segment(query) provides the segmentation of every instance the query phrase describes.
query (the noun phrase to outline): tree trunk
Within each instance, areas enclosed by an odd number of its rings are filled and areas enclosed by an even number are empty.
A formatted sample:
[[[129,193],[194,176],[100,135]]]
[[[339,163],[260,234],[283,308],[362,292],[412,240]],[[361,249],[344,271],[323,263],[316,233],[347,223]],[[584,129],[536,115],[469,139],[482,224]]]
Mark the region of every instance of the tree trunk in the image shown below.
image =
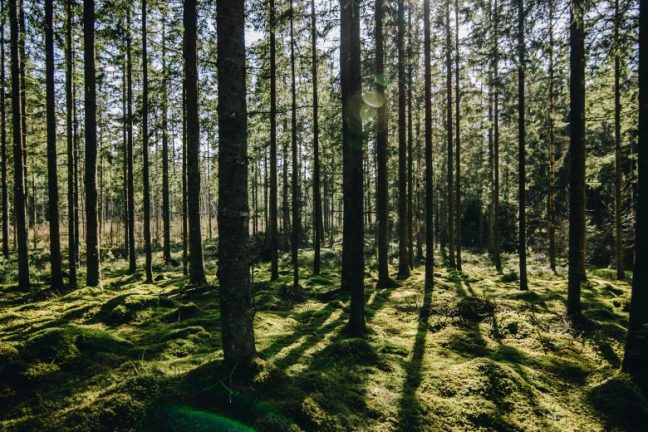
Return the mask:
[[[142,155],[143,195],[143,218],[144,238],[146,283],[153,283],[152,270],[152,254],[150,221],[151,217],[150,203],[149,164],[148,141],[149,137],[148,124],[148,63],[147,40],[147,0],[141,0],[142,24],[142,74],[143,80],[142,103]]]
[[[408,13],[407,52],[407,223],[408,245],[408,264],[411,269],[414,265],[414,213],[413,200],[414,196],[413,149],[413,103],[412,99],[413,77],[413,63],[414,61],[412,39],[412,33],[415,31],[412,25],[413,6],[409,5]]]
[[[218,275],[220,283],[220,303],[222,336],[225,361],[230,365],[249,361],[255,354],[252,295],[249,277],[248,236],[247,153],[247,119],[245,75],[244,0],[222,0],[217,3],[217,34],[219,107],[218,111],[220,144],[219,171],[219,209],[218,213],[219,251]]]
[[[375,41],[376,45],[375,70],[375,90],[377,94],[378,102],[375,125],[377,162],[376,203],[377,234],[378,252],[378,287],[387,287],[390,283],[389,269],[388,265],[389,255],[388,246],[389,242],[388,199],[388,126],[386,114],[384,59],[383,24],[384,11],[383,6],[383,0],[375,0]]]
[[[494,168],[493,189],[493,195],[492,204],[494,208],[494,212],[493,249],[493,260],[498,273],[502,272],[501,250],[500,237],[500,224],[499,197],[500,193],[499,166],[499,75],[499,51],[498,47],[499,39],[498,35],[499,17],[499,13],[498,0],[495,0],[493,14],[493,48],[492,61],[493,79],[492,88],[494,92],[493,99],[493,164]]]
[[[136,271],[136,265],[137,255],[135,244],[135,226],[134,173],[133,140],[133,114],[132,110],[133,100],[132,77],[132,48],[131,25],[131,13],[130,6],[128,6],[127,13],[126,44],[127,72],[127,113],[126,117],[127,127],[127,191],[128,199],[127,203],[128,221],[128,237],[129,273],[132,274]]]
[[[184,78],[182,81],[182,260],[183,274],[188,275],[188,244],[187,246],[188,228],[187,201],[187,129],[186,106],[186,81]]]
[[[363,134],[360,113],[362,105],[361,92],[361,72],[360,13],[359,2],[350,0],[340,0],[341,31],[340,36],[340,76],[342,95],[342,135],[344,220],[343,231],[342,290],[349,293],[351,298],[350,316],[346,331],[352,335],[363,335],[366,331],[365,317],[364,276],[364,241],[363,210]]]
[[[585,253],[584,249],[585,243],[585,161],[586,157],[585,148],[585,94],[584,21],[583,17],[585,10],[584,0],[571,0],[570,49],[570,146],[569,154],[570,158],[569,241],[569,256],[567,312],[570,317],[577,320],[581,318],[581,311],[580,292],[581,284],[585,279],[584,267]]]
[[[528,290],[526,255],[526,187],[525,183],[526,177],[526,156],[525,141],[526,137],[525,122],[525,46],[524,23],[525,17],[524,4],[524,0],[517,0],[518,12],[518,179],[519,201],[519,242],[518,246],[519,262],[519,286],[521,290]]]
[[[187,197],[189,260],[189,266],[190,282],[196,285],[206,283],[203,261],[202,241],[200,219],[200,165],[199,161],[200,151],[200,141],[198,103],[198,76],[196,47],[197,27],[197,0],[186,0],[184,10],[184,53],[185,63],[184,67],[186,92],[187,142]]]
[[[57,168],[56,125],[54,75],[54,41],[53,18],[53,0],[45,0],[45,41],[46,75],[47,144],[48,204],[49,232],[51,276],[51,287],[55,290],[62,290],[63,284],[60,244],[58,179]]]
[[[432,135],[431,74],[430,0],[424,0],[424,81],[425,113],[425,161],[426,165],[425,182],[425,241],[426,245],[425,266],[425,287],[426,291],[432,289],[434,285],[434,233],[433,214],[434,210],[433,201],[433,196],[434,192],[433,185]]]
[[[86,219],[86,263],[87,269],[86,282],[87,286],[97,286],[99,282],[99,255],[97,201],[97,188],[96,181],[97,159],[96,88],[95,61],[95,7],[94,0],[84,0],[84,20],[83,24],[84,42],[85,127],[85,185],[86,201],[85,205]]]
[[[162,178],[162,202],[163,224],[163,259],[166,264],[171,264],[171,253],[170,200],[169,173],[169,157],[168,122],[168,77],[166,55],[166,25],[164,17],[162,19],[162,70],[164,75],[162,81]]]
[[[615,134],[615,253],[616,275],[617,279],[624,280],[624,253],[622,233],[622,196],[621,192],[623,176],[621,166],[621,101],[620,80],[621,58],[619,35],[619,29],[622,17],[619,8],[619,0],[615,0],[614,42],[614,88]]]
[[[648,183],[648,0],[640,0],[639,47],[639,126],[638,159],[638,190],[636,208],[635,228],[636,232],[635,249],[635,264],[633,276],[629,323],[623,365],[623,369],[631,374],[635,382],[642,390],[644,394],[648,394],[648,372],[646,368],[648,361],[648,346],[646,342],[648,334],[648,191],[646,187]]]
[[[319,134],[318,103],[318,62],[316,17],[315,0],[311,0],[311,30],[312,70],[313,112],[313,147],[314,157],[313,164],[313,206],[314,252],[313,275],[320,274],[320,255],[321,241],[323,236],[320,176]]]
[[[25,185],[25,176],[23,151],[22,126],[20,87],[20,73],[22,58],[20,54],[19,39],[19,29],[18,0],[9,0],[9,7],[11,42],[12,111],[13,133],[14,179],[14,211],[16,219],[16,240],[18,252],[18,284],[21,289],[29,289],[30,283],[28,248],[28,239],[26,218]]]
[[[451,269],[456,268],[455,253],[455,227],[454,216],[456,211],[454,201],[455,194],[453,173],[454,167],[453,149],[452,90],[452,49],[450,21],[450,0],[446,0],[445,9],[446,43],[446,120],[447,146],[447,218],[448,264]]]
[[[455,169],[456,173],[455,186],[455,205],[456,211],[455,215],[456,231],[456,265],[458,270],[462,271],[461,243],[462,239],[462,218],[461,195],[461,134],[460,125],[461,121],[460,108],[460,70],[459,23],[459,5],[458,0],[455,0],[455,88]]]
[[[9,208],[7,174],[7,158],[6,121],[5,96],[6,89],[5,84],[5,5],[4,0],[0,0],[1,17],[0,34],[0,137],[1,177],[2,221],[2,253],[5,259],[9,259]]]
[[[549,148],[548,152],[549,164],[548,189],[548,210],[547,208],[548,220],[549,250],[549,261],[551,270],[556,273],[556,237],[555,233],[556,229],[555,192],[555,128],[553,116],[555,107],[554,70],[554,0],[549,0],[549,110],[548,114],[549,126]]]
[[[290,5],[290,53],[291,75],[291,141],[292,169],[292,177],[291,181],[292,191],[291,201],[292,207],[291,257],[293,268],[293,289],[299,289],[299,272],[298,253],[299,245],[300,215],[299,190],[299,172],[298,155],[297,132],[297,117],[296,112],[297,108],[296,95],[295,48],[294,33],[294,15],[295,11],[291,0]]]
[[[404,0],[398,0],[397,33],[398,69],[398,95],[398,152],[399,156],[398,167],[398,217],[399,251],[398,278],[407,278],[410,273],[408,250],[408,228],[407,205],[407,157],[406,112],[405,54],[404,41],[405,23]]]
[[[270,218],[269,222],[270,226],[270,246],[271,268],[271,280],[277,280],[279,276],[278,271],[278,209],[277,203],[278,199],[277,168],[277,117],[276,64],[276,40],[275,31],[276,21],[275,0],[270,0],[270,103],[270,125],[271,129],[270,144]]]

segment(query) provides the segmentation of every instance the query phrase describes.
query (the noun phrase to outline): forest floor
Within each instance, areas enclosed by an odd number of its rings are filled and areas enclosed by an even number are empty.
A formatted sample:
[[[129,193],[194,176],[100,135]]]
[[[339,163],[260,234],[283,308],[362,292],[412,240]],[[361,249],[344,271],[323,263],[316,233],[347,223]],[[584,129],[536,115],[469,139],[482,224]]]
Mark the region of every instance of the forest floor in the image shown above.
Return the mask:
[[[299,431],[645,431],[648,426],[648,404],[619,369],[626,329],[630,284],[614,280],[611,269],[591,270],[582,294],[587,324],[575,329],[565,318],[566,277],[552,275],[543,261],[530,259],[530,292],[520,292],[513,277],[498,275],[484,256],[466,253],[462,273],[436,268],[433,292],[424,293],[422,265],[395,288],[375,289],[376,274],[366,271],[368,337],[361,339],[345,338],[341,332],[347,320],[348,302],[339,288],[339,249],[325,249],[323,274],[311,278],[309,250],[301,256],[304,297],[299,303],[281,296],[282,288],[292,279],[288,266],[282,268],[280,281],[269,283],[268,264],[258,264],[254,271],[256,345],[260,358],[242,381],[236,370],[222,370],[217,287],[189,288],[180,268],[155,266],[155,284],[143,284],[143,274],[126,275],[126,261],[118,259],[103,262],[103,285],[99,288],[85,288],[55,296],[47,291],[45,281],[29,292],[18,291],[13,263],[0,264],[0,431]],[[207,271],[215,276],[213,248],[207,245]],[[31,257],[44,274],[47,264],[43,257]],[[512,257],[506,267],[516,268]]]

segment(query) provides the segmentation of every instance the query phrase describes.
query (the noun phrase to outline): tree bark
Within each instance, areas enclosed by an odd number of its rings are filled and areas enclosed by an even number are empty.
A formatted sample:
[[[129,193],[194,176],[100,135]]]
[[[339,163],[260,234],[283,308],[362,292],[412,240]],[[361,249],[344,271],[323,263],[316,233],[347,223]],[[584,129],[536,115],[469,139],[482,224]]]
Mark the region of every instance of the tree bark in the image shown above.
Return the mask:
[[[405,22],[404,0],[398,0],[397,23],[398,78],[398,152],[399,156],[398,165],[398,217],[399,251],[398,278],[407,278],[410,274],[408,250],[408,227],[407,204],[407,167],[406,102],[405,51],[404,44]]]
[[[362,106],[361,91],[361,75],[360,14],[359,2],[351,0],[340,0],[340,18],[341,22],[340,43],[340,73],[342,97],[342,131],[344,222],[343,227],[342,290],[350,293],[351,301],[349,322],[346,329],[349,335],[363,335],[366,331],[365,317],[364,276],[364,239],[363,212],[363,135],[360,111]]]
[[[555,73],[554,58],[554,0],[549,0],[549,110],[548,114],[549,126],[549,146],[548,153],[549,165],[548,188],[548,210],[547,208],[548,220],[549,250],[549,261],[551,270],[556,274],[556,228],[555,179],[556,175],[555,170],[555,127],[553,118],[555,107],[555,102],[554,77]]]
[[[577,320],[581,318],[581,305],[580,296],[581,284],[585,279],[584,267],[585,255],[585,161],[586,157],[585,148],[585,80],[584,17],[585,7],[584,0],[571,0],[570,48],[570,148],[569,152],[570,163],[569,237],[568,288],[567,313],[571,318]]]
[[[455,194],[453,173],[454,167],[453,147],[452,80],[452,49],[450,21],[450,0],[446,0],[445,9],[446,43],[446,120],[447,146],[447,218],[448,264],[451,269],[456,269],[455,252],[455,220],[454,216],[456,211],[454,201]]]
[[[0,138],[1,176],[2,226],[2,253],[5,259],[9,259],[9,209],[7,173],[7,157],[6,120],[5,97],[6,92],[5,79],[5,5],[4,0],[0,0],[0,14],[2,15],[0,29]]]
[[[219,256],[218,275],[220,283],[220,301],[222,336],[225,361],[231,365],[249,361],[255,354],[252,295],[249,277],[248,233],[247,154],[247,118],[245,77],[244,0],[220,0],[217,4],[218,87],[220,151],[219,164],[219,206],[218,217],[219,239]]]
[[[620,79],[621,59],[621,49],[619,37],[619,29],[622,17],[619,8],[619,0],[615,0],[614,39],[614,82],[615,142],[615,205],[615,255],[616,277],[620,280],[624,280],[624,255],[622,223],[622,195],[621,190],[623,177],[621,165],[621,101]]]
[[[499,19],[499,13],[498,0],[494,0],[493,23],[493,48],[492,61],[493,79],[492,88],[494,93],[493,96],[493,154],[494,176],[493,194],[492,205],[494,206],[493,257],[494,264],[498,273],[502,273],[500,231],[500,214],[499,197],[500,193],[499,166],[499,69],[499,51],[498,47],[499,39],[498,33]]]
[[[456,251],[456,267],[460,272],[462,269],[461,243],[462,239],[462,218],[461,195],[461,131],[460,126],[461,122],[460,105],[461,101],[460,86],[460,58],[459,35],[459,5],[458,0],[455,0],[455,88],[455,169],[456,173],[455,184],[455,205],[456,211],[455,215],[456,231],[456,241],[455,245]]]
[[[9,7],[11,42],[12,109],[13,135],[14,177],[14,210],[16,221],[16,240],[18,252],[18,284],[21,289],[30,289],[30,284],[26,211],[24,157],[23,152],[22,125],[20,87],[20,72],[22,59],[19,44],[19,29],[18,0],[9,0]]]
[[[127,113],[126,117],[127,127],[127,191],[128,199],[127,203],[128,221],[128,244],[129,266],[129,273],[132,274],[136,271],[136,266],[137,254],[135,244],[135,226],[134,173],[133,140],[133,114],[132,110],[133,100],[132,77],[132,47],[131,24],[131,11],[129,5],[127,11],[126,45],[127,73]]]
[[[648,372],[646,368],[648,361],[648,346],[646,342],[648,335],[648,191],[648,126],[648,0],[640,0],[639,35],[639,122],[638,163],[638,189],[636,205],[635,233],[635,263],[633,276],[629,323],[623,363],[623,369],[631,374],[635,382],[642,390],[644,394],[648,394]]]
[[[519,241],[518,245],[519,263],[519,288],[522,290],[528,290],[526,255],[526,174],[526,156],[525,141],[526,137],[525,120],[526,103],[525,98],[525,44],[524,23],[525,17],[524,0],[517,0],[518,12],[518,168],[519,222]]]
[[[186,0],[184,10],[184,53],[185,63],[184,67],[186,92],[187,142],[187,202],[188,224],[189,266],[190,282],[196,285],[206,283],[203,261],[202,241],[200,219],[200,165],[199,161],[200,151],[200,141],[198,103],[198,76],[196,47],[197,27],[197,0]]]
[[[62,290],[63,284],[60,243],[58,177],[57,170],[56,125],[54,75],[54,41],[53,18],[53,0],[45,0],[45,46],[46,68],[46,101],[47,133],[48,201],[49,235],[51,275],[51,287],[55,290]]]
[[[279,276],[278,271],[278,209],[277,203],[278,199],[277,168],[277,117],[276,62],[276,37],[275,33],[276,21],[275,0],[270,0],[270,18],[269,22],[270,28],[270,126],[271,130],[270,143],[270,213],[269,217],[270,239],[271,273],[271,280],[277,280]]]
[[[296,113],[297,107],[296,96],[295,46],[294,35],[294,11],[293,1],[291,0],[290,5],[290,53],[291,75],[291,140],[292,172],[291,185],[292,189],[291,202],[292,206],[291,255],[293,270],[293,289],[299,289],[299,267],[298,258],[300,221],[299,178],[298,150],[297,135],[297,117]]]
[[[320,182],[319,128],[318,107],[319,102],[318,93],[318,62],[316,17],[315,0],[311,0],[311,32],[312,68],[313,116],[313,151],[314,155],[313,162],[313,206],[314,252],[313,275],[320,274],[321,260],[320,255],[321,241],[323,236],[322,219],[321,188]]]
[[[376,158],[377,162],[376,203],[377,235],[378,249],[378,287],[387,287],[390,283],[389,268],[388,264],[389,256],[388,246],[389,242],[388,195],[388,173],[387,169],[388,161],[388,125],[386,115],[384,56],[383,25],[384,11],[383,0],[375,0],[375,41],[376,45],[375,64],[375,90],[377,94],[378,102],[376,113],[375,131],[376,137]]]
[[[170,207],[169,165],[168,118],[168,78],[166,52],[166,23],[164,17],[162,19],[162,70],[164,75],[162,79],[162,146],[162,202],[163,224],[163,259],[166,264],[170,264],[172,260],[171,257],[171,229],[170,224],[171,220]]]
[[[150,201],[149,164],[148,139],[149,141],[148,120],[148,63],[147,40],[147,0],[141,0],[142,24],[142,73],[143,81],[142,104],[142,161],[143,189],[143,218],[144,238],[145,260],[145,283],[153,283],[152,268],[152,254],[150,220],[151,220]]]
[[[424,10],[424,85],[425,107],[425,162],[426,166],[425,181],[425,241],[426,245],[425,266],[425,287],[426,291],[432,289],[434,285],[434,233],[433,214],[434,210],[433,201],[433,196],[434,192],[433,185],[432,135],[431,74],[430,0],[424,0],[423,6]]]

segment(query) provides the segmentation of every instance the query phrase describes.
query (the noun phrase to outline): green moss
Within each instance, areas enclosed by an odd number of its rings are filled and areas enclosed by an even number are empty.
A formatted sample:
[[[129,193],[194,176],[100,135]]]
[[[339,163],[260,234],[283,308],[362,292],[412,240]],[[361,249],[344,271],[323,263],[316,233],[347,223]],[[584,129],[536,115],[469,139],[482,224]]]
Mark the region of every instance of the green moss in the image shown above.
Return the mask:
[[[361,338],[352,338],[350,339],[344,339],[333,343],[324,349],[323,354],[325,356],[336,362],[359,364],[373,365],[377,364],[379,360],[379,356],[375,348],[367,341]]]
[[[587,394],[588,400],[606,422],[606,427],[609,430],[622,430],[628,432],[636,432],[645,431],[648,424],[648,403],[646,399],[625,375],[617,375],[593,386],[589,389]]]

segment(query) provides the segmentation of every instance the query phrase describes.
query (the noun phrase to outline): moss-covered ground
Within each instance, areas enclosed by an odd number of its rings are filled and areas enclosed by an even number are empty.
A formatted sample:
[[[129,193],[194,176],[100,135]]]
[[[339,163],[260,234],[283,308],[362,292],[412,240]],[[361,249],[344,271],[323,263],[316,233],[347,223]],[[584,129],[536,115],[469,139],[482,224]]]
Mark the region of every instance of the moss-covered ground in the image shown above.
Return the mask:
[[[217,286],[189,288],[180,268],[156,266],[154,284],[143,284],[143,274],[126,275],[126,262],[117,258],[103,262],[103,286],[56,294],[49,292],[43,276],[28,293],[16,289],[13,263],[0,264],[0,431],[300,431],[648,431],[648,404],[620,370],[629,299],[629,283],[614,280],[610,269],[592,270],[582,291],[586,323],[575,328],[565,317],[566,277],[550,273],[540,256],[530,262],[530,292],[519,292],[514,276],[497,274],[483,255],[466,254],[463,272],[449,272],[440,265],[435,272],[436,283],[431,293],[423,290],[423,266],[419,266],[395,288],[377,289],[375,273],[366,271],[368,335],[363,339],[345,338],[342,331],[347,318],[348,300],[339,290],[339,249],[324,250],[324,268],[320,276],[311,277],[309,251],[301,254],[304,299],[286,298],[282,289],[292,278],[287,264],[282,268],[280,281],[270,283],[267,263],[256,264],[253,271],[256,342],[259,358],[247,371],[225,370],[221,361]],[[45,274],[46,262],[34,257],[36,271]],[[215,275],[213,258],[206,259],[208,274]],[[508,268],[516,268],[512,257]]]

